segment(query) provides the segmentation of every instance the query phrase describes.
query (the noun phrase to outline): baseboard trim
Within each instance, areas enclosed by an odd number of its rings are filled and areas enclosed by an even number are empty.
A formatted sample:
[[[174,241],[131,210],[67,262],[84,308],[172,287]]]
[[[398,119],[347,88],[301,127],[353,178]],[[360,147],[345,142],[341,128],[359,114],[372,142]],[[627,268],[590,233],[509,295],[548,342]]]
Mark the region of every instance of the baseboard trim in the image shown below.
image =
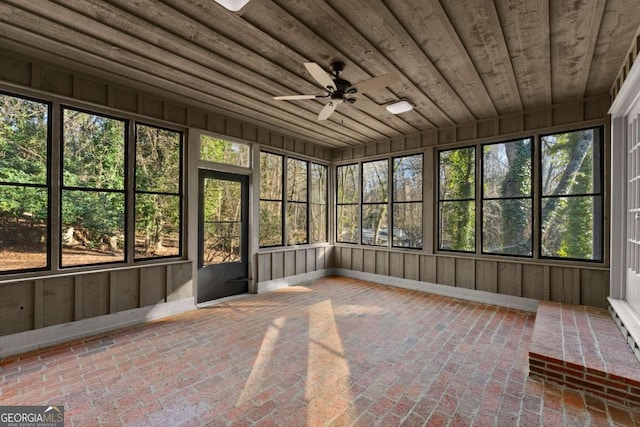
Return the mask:
[[[130,326],[178,314],[195,309],[196,307],[193,297],[187,298],[151,306],[128,310],[115,313],[37,329],[13,334],[0,337],[0,358],[6,357],[31,351],[41,348],[107,332],[113,330]]]
[[[401,288],[414,290],[471,301],[499,306],[532,312],[536,312],[539,302],[538,300],[528,298],[494,293],[490,292],[457,287],[388,276],[337,268],[333,270],[333,274]]]
[[[335,269],[328,268],[330,269],[323,269],[301,274],[290,276],[283,278],[259,282],[257,284],[257,293],[259,294],[297,285],[306,282],[329,276],[334,274]]]

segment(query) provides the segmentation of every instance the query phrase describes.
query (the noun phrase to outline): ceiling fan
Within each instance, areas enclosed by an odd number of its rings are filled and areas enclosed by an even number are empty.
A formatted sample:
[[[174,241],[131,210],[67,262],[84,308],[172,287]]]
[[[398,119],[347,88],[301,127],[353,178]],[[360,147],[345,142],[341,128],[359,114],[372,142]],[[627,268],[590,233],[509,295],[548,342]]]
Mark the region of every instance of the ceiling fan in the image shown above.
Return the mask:
[[[379,105],[365,98],[361,97],[361,94],[370,92],[390,85],[398,80],[398,75],[394,73],[383,75],[365,80],[353,85],[348,81],[340,78],[340,74],[344,69],[346,65],[342,62],[334,62],[330,64],[331,75],[326,72],[316,63],[303,63],[310,74],[323,88],[325,92],[323,95],[297,95],[275,96],[274,100],[300,100],[323,99],[329,98],[330,100],[319,113],[318,120],[326,120],[335,110],[339,104],[344,103],[350,104],[359,109],[372,115],[377,116],[387,112],[384,106]]]

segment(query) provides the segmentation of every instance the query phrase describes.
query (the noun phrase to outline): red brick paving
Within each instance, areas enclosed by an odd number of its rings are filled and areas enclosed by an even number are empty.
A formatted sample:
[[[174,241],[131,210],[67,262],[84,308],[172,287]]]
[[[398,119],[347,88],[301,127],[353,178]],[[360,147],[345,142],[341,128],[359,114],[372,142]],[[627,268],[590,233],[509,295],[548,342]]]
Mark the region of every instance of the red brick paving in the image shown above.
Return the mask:
[[[149,324],[0,361],[0,405],[27,404],[65,404],[67,425],[81,426],[114,425],[149,426],[234,425],[282,426],[317,425],[344,426],[352,425],[463,426],[635,425],[640,419],[640,412],[528,378],[528,354],[535,314],[367,283],[347,278],[330,277],[306,286],[299,286],[257,296],[249,296]]]
[[[637,407],[640,403],[640,364],[607,310],[590,307],[543,301],[539,304],[529,351],[530,374],[622,404]]]

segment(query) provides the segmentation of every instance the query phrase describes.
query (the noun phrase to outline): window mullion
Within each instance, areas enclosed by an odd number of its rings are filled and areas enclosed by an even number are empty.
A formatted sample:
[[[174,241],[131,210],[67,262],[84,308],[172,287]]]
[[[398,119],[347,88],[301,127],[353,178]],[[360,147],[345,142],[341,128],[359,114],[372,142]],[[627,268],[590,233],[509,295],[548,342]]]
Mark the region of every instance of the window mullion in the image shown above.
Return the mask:
[[[127,122],[127,130],[125,144],[125,166],[126,170],[125,179],[125,246],[126,256],[125,261],[130,264],[134,262],[135,248],[135,199],[136,181],[135,177],[136,151],[136,139],[135,122],[131,120]]]

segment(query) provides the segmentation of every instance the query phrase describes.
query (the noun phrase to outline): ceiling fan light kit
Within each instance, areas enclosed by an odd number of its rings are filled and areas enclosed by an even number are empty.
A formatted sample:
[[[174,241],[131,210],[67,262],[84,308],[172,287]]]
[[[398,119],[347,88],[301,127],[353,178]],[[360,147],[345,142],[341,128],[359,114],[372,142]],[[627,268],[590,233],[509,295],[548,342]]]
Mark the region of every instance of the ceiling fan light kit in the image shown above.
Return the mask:
[[[402,100],[386,105],[386,110],[390,113],[395,115],[403,113],[410,111],[414,108],[414,105],[410,102],[406,100]]]
[[[398,75],[394,73],[371,78],[353,85],[348,81],[339,76],[344,71],[345,63],[337,61],[330,64],[330,74],[325,71],[316,63],[311,62],[303,64],[313,79],[320,84],[325,91],[323,95],[295,95],[275,96],[274,100],[300,100],[323,99],[329,98],[329,102],[323,107],[318,116],[318,121],[326,120],[335,111],[339,104],[346,103],[371,115],[378,116],[386,113],[385,108],[361,96],[361,94],[384,88],[392,84],[398,80]]]
[[[243,7],[250,1],[248,0],[215,0],[216,2],[217,3],[229,10],[235,12],[239,11]]]

